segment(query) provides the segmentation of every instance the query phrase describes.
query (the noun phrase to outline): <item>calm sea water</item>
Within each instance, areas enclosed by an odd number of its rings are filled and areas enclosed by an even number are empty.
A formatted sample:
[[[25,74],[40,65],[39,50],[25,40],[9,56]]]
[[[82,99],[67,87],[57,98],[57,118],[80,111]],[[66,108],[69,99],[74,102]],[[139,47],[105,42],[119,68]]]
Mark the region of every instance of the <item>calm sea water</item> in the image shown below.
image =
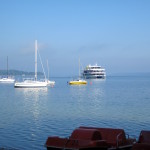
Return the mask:
[[[69,136],[74,129],[80,126],[110,127],[117,128],[122,128],[130,135],[137,138],[141,130],[150,130],[150,76],[131,76],[129,77],[109,77],[105,80],[88,80],[88,84],[84,86],[71,86],[66,83],[71,79],[67,78],[53,78],[56,82],[56,86],[39,89],[15,89],[12,84],[0,84],[0,147],[14,148],[20,150],[47,150],[44,146],[48,136],[59,135],[57,136],[65,137]]]

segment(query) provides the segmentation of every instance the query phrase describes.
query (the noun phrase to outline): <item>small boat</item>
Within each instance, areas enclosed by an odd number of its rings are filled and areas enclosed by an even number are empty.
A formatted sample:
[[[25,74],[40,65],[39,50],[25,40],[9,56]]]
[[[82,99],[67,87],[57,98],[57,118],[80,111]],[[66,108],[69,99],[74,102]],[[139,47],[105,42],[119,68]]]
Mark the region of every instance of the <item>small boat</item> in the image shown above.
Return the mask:
[[[15,79],[13,77],[9,76],[8,71],[8,56],[7,59],[7,77],[0,78],[0,83],[14,83],[15,81]]]
[[[87,81],[80,79],[75,79],[77,80],[73,80],[68,83],[71,85],[78,85],[87,84]]]
[[[80,79],[80,58],[79,61],[79,79],[69,81],[69,84],[72,85],[83,85],[87,84],[87,81],[82,79]]]
[[[126,136],[126,135],[123,129],[104,128],[86,127],[80,127],[74,130],[69,138],[63,138],[56,136],[48,137],[48,138],[45,144],[45,147],[47,147],[47,150],[70,150],[75,150],[73,149],[80,150],[90,150],[94,149],[98,150],[131,150],[133,143],[134,145],[135,139],[133,138],[129,138],[129,136]]]
[[[44,80],[37,80],[37,39],[35,42],[35,78],[33,79],[25,79],[21,82],[15,82],[14,87],[17,88],[36,88],[43,87],[47,87],[48,83],[46,78],[46,76]]]
[[[15,81],[15,79],[11,77],[5,77],[0,79],[0,83],[14,83]]]
[[[142,130],[139,137],[138,141],[133,145],[132,150],[150,150],[150,131]]]

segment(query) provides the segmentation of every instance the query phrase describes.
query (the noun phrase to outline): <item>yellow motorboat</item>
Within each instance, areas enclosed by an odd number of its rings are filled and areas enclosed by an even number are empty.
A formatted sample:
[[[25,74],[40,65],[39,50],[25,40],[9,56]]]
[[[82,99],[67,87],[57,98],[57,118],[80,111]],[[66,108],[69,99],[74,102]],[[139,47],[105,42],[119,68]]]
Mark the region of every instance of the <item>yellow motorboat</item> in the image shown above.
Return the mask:
[[[73,80],[68,83],[71,85],[83,85],[87,84],[87,81],[79,79],[75,80]]]

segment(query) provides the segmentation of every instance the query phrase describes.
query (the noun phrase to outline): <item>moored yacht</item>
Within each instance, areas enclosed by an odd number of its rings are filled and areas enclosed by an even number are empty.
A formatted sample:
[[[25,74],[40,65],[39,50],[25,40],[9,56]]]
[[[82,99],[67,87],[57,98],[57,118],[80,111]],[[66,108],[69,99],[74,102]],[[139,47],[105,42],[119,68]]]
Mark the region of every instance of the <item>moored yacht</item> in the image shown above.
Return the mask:
[[[35,42],[35,78],[33,79],[24,79],[24,81],[20,82],[15,82],[14,87],[17,88],[36,88],[43,87],[47,87],[48,83],[46,79],[46,76],[44,80],[37,80],[37,49],[38,51],[37,46],[37,39]]]
[[[79,78],[75,80],[72,80],[68,82],[70,85],[83,85],[87,84],[87,81],[82,79],[80,79],[80,58],[79,60]]]
[[[35,79],[30,79],[32,78],[28,79],[23,79],[23,81],[21,82],[15,82],[14,87],[17,88],[33,88],[46,87],[47,85],[47,81],[41,81],[43,80],[40,81],[39,79],[39,81]]]
[[[106,73],[104,68],[100,66],[99,67],[96,63],[96,65],[89,65],[85,67],[87,68],[84,69],[82,74],[84,78],[89,79],[98,79],[96,78],[101,79],[105,79],[106,77]]]
[[[71,85],[82,85],[87,84],[87,81],[86,81],[82,79],[75,79],[77,80],[73,80],[68,83]]]
[[[14,83],[15,81],[14,77],[10,76],[9,77],[8,71],[9,73],[8,68],[8,55],[7,57],[7,76],[5,77],[0,78],[0,83]]]
[[[15,81],[15,79],[11,77],[5,77],[0,79],[0,83],[14,83]]]

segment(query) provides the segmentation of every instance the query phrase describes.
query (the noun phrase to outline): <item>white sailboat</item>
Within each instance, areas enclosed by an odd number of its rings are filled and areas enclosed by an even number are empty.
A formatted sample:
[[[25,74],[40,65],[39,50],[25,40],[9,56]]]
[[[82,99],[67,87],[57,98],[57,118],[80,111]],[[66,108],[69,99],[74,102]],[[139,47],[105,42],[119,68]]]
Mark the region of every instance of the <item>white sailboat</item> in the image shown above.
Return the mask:
[[[47,64],[48,74],[47,85],[50,86],[54,86],[55,85],[55,81],[53,81],[49,80],[49,68],[48,61],[47,59]]]
[[[14,87],[17,88],[33,88],[46,87],[47,86],[47,82],[45,78],[42,82],[41,79],[39,82],[37,79],[37,49],[38,51],[37,46],[37,39],[35,42],[35,78],[33,79],[24,79],[24,81],[20,82],[15,82]]]
[[[8,69],[8,56],[7,58],[7,76],[2,78],[0,78],[0,83],[14,83],[15,81],[15,79],[13,77],[9,76]]]
[[[80,79],[80,58],[79,60],[79,78],[78,79],[69,81],[69,84],[72,85],[83,85],[87,84],[87,81],[82,79]]]

